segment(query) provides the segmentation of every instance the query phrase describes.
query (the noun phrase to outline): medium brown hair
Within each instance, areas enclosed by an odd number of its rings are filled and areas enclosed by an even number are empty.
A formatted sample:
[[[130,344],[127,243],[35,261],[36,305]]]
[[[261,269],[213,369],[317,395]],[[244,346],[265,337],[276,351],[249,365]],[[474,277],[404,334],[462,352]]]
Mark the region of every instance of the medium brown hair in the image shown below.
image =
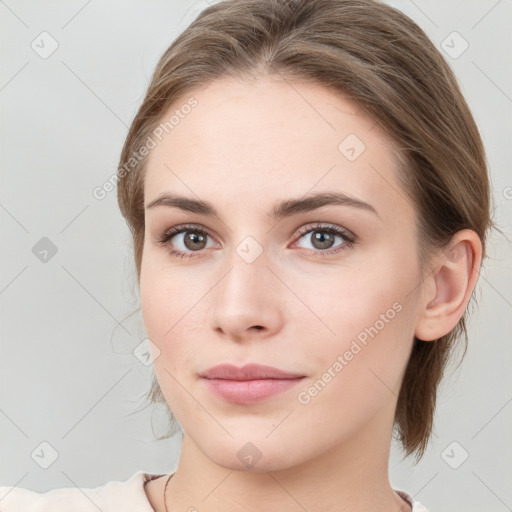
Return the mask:
[[[174,41],[158,62],[145,97],[132,123],[122,151],[118,173],[118,203],[132,234],[137,275],[139,282],[144,239],[144,179],[146,158],[139,159],[127,173],[125,164],[137,154],[170,108],[179,99],[218,78],[270,74],[322,85],[351,99],[384,128],[395,143],[401,163],[398,174],[406,194],[416,208],[420,267],[424,270],[432,249],[445,248],[456,231],[467,228],[475,231],[481,239],[484,259],[487,230],[493,225],[490,213],[490,195],[485,152],[477,126],[450,67],[422,29],[399,10],[372,0],[226,0],[207,7]],[[394,431],[407,456],[416,453],[416,462],[422,457],[432,432],[437,390],[457,340],[463,333],[467,350],[466,312],[449,334],[428,343],[415,338],[397,402]],[[155,376],[147,398],[152,402],[165,402]]]

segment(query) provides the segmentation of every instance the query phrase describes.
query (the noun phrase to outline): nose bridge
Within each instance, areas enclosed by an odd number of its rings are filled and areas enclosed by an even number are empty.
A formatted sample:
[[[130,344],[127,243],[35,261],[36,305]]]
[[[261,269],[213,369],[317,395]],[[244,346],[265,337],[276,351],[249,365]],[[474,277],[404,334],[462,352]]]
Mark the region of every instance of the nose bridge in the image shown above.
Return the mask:
[[[226,288],[231,292],[241,295],[240,300],[246,292],[253,298],[260,295],[260,293],[265,291],[264,286],[268,279],[268,274],[271,273],[267,267],[270,262],[268,256],[269,252],[253,235],[241,235],[241,241],[233,245],[230,254],[226,255],[227,260],[226,262],[230,269],[229,273],[226,277]]]
[[[225,255],[223,276],[218,285],[213,307],[213,326],[235,337],[242,337],[244,332],[254,326],[264,327],[266,331],[274,332],[280,323],[280,313],[277,296],[278,290],[271,283],[277,279],[266,265],[272,266],[269,257],[269,251],[251,235],[242,234],[239,238],[239,242],[233,244]]]

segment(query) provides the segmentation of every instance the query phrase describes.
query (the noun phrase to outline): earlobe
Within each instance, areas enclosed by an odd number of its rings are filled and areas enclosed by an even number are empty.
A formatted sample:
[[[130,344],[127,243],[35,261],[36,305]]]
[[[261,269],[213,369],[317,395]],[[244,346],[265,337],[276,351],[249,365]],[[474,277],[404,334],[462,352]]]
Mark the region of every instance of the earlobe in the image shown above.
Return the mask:
[[[423,298],[424,303],[416,327],[415,336],[424,341],[433,341],[449,333],[457,324],[463,315],[469,301],[478,278],[482,255],[482,245],[479,236],[472,230],[466,229],[458,232],[453,236],[448,247],[439,253],[434,268],[423,284],[424,293]]]

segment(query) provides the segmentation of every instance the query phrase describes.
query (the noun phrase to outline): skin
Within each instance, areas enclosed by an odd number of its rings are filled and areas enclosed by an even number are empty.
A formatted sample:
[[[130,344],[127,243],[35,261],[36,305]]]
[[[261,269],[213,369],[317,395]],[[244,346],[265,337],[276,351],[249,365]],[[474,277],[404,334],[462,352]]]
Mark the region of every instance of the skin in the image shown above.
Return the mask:
[[[319,85],[289,82],[274,76],[260,76],[256,79],[222,78],[176,102],[173,111],[193,95],[199,104],[150,152],[145,179],[145,206],[165,192],[208,201],[219,211],[220,219],[160,205],[146,210],[144,248],[140,279],[141,307],[148,336],[152,341],[155,372],[166,401],[185,431],[178,468],[167,488],[168,512],[196,509],[209,512],[256,511],[406,511],[411,509],[393,490],[388,479],[389,451],[397,396],[415,336],[428,342],[450,332],[463,314],[476,281],[481,255],[480,238],[471,230],[460,231],[453,239],[449,251],[438,252],[426,277],[419,274],[415,209],[398,182],[393,146],[383,129],[347,99]],[[300,385],[254,405],[230,404],[210,393],[198,373],[225,361],[240,366],[251,361],[306,375]],[[280,200],[333,191],[346,193],[372,205],[377,213],[344,205],[330,205],[275,221],[266,214]],[[298,402],[297,394],[312,387],[350,346],[353,340],[397,303],[402,307],[354,357],[306,404]],[[162,247],[156,240],[168,229],[183,223],[200,225],[210,233],[203,245],[186,246],[180,233]],[[312,239],[317,223],[328,223],[350,231],[357,239],[351,247],[337,234],[325,249]],[[163,489],[167,476],[148,483],[144,489],[155,512],[164,512]],[[349,134],[356,134],[366,149],[352,162],[337,147]],[[237,247],[248,236],[254,237],[263,252],[250,264],[237,253]],[[262,456],[251,468],[237,454],[250,441]],[[192,258],[178,258],[170,254],[171,249],[186,251]],[[314,230],[304,235],[296,231],[304,225]],[[344,245],[337,254],[324,254]]]

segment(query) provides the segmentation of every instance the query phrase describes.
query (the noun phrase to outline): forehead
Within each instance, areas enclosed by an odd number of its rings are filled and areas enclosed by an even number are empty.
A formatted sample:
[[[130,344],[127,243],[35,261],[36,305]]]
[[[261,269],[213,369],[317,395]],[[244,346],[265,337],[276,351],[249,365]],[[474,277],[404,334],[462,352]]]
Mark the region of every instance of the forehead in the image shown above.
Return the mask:
[[[302,196],[311,191],[328,191],[334,189],[379,202],[400,201],[396,154],[392,141],[381,126],[368,116],[350,99],[321,85],[292,81],[269,76],[256,79],[224,78],[213,82],[203,89],[197,89],[177,100],[163,116],[158,138],[153,135],[156,145],[148,157],[145,180],[145,204],[163,191],[193,194],[223,201],[230,198],[235,187],[239,196],[233,200],[255,195],[272,200],[286,196]],[[194,108],[184,108],[192,99],[196,102]],[[173,116],[174,122],[164,125]]]

